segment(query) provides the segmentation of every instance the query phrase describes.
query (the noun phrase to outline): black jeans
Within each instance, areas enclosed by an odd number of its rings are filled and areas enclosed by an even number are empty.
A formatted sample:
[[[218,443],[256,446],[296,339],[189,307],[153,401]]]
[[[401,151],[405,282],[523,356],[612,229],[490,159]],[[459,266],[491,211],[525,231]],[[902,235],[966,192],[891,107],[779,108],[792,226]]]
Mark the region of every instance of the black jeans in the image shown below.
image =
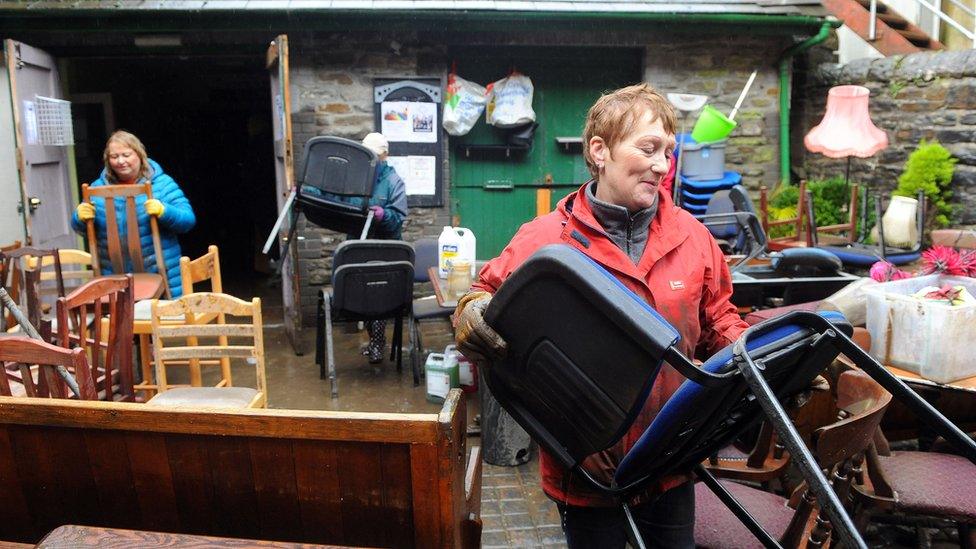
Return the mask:
[[[662,494],[657,500],[630,508],[646,547],[694,549],[694,530],[695,508],[694,485],[689,481]],[[594,548],[623,549],[627,541],[628,526],[622,508],[582,507],[557,504],[562,520],[562,526],[570,549]]]

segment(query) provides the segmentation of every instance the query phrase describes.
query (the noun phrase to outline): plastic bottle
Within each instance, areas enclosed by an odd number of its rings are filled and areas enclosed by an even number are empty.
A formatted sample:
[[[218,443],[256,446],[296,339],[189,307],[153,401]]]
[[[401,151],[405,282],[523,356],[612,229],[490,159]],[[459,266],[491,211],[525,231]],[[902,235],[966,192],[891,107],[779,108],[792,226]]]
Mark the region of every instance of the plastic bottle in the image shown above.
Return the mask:
[[[460,254],[462,258],[470,262],[471,268],[471,273],[472,279],[477,275],[475,266],[476,256],[476,238],[473,232],[469,229],[461,227],[454,229],[460,237],[462,242],[460,250]]]
[[[457,350],[455,344],[451,344],[445,347],[444,354],[446,362],[456,363],[458,368],[458,375],[460,387],[466,392],[473,392],[477,391],[478,385],[478,378],[476,366],[466,357]]]
[[[455,388],[460,386],[458,374],[458,369],[457,362],[449,363],[445,360],[445,355],[441,353],[430,353],[425,364],[425,370],[427,394],[426,397],[427,401],[434,403],[443,403],[450,389]]]
[[[462,238],[454,228],[445,225],[438,239],[438,266],[440,278],[446,279],[450,270],[451,262],[456,258],[460,258],[461,251],[463,244]]]

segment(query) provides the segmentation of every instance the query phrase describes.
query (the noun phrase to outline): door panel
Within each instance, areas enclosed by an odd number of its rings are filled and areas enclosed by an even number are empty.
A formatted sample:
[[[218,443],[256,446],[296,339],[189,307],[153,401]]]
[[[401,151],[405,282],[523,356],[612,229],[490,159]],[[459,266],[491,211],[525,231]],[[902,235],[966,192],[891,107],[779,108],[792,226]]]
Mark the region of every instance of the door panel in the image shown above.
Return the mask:
[[[14,127],[15,127],[10,91],[9,79],[6,69],[1,69],[0,74],[0,221],[0,246],[7,245],[16,241],[25,242],[26,236],[23,215],[19,210],[22,199],[22,189],[20,183]]]
[[[35,96],[62,98],[59,79],[54,59],[45,52],[13,40],[5,40],[4,45],[7,69],[15,117],[15,130],[17,149],[20,153],[19,168],[22,191],[29,201],[35,198],[36,208],[30,208],[26,221],[27,232],[33,246],[44,248],[70,248],[75,246],[75,239],[70,226],[70,217],[72,206],[67,150],[66,146],[48,146],[37,143],[36,120],[27,106],[35,102]]]
[[[485,259],[496,256],[521,224],[533,218],[536,213],[536,188],[550,187],[552,205],[590,177],[578,147],[567,153],[555,140],[561,137],[580,138],[588,109],[602,92],[641,81],[642,53],[640,49],[515,47],[501,48],[454,48],[451,56],[457,63],[459,76],[485,85],[504,77],[513,67],[532,79],[534,90],[533,106],[538,124],[531,150],[506,155],[503,151],[467,156],[463,144],[504,144],[504,132],[479,121],[468,135],[451,138],[452,201],[462,225],[473,230],[478,237],[478,258]],[[507,193],[499,189],[511,188]]]
[[[286,35],[278,35],[267,50],[267,66],[269,73],[271,90],[277,201],[279,211],[284,205],[287,197],[294,187],[294,174],[289,83],[288,44]],[[289,242],[287,237],[292,224],[297,220],[295,215],[286,218],[279,232],[279,245],[281,257],[287,256],[282,265],[281,273],[284,315],[284,326],[289,340],[296,354],[304,354],[300,337],[302,326],[297,237]]]

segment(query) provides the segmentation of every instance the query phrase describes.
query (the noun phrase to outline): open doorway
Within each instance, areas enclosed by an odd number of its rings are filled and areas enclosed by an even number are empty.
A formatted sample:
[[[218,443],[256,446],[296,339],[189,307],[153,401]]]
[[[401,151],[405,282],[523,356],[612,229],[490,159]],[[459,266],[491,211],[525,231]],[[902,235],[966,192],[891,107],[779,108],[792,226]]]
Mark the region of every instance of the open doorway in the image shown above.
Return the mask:
[[[178,182],[194,208],[198,222],[190,232],[180,237],[183,254],[194,258],[205,252],[209,243],[219,246],[225,290],[236,295],[259,295],[257,285],[266,278],[268,270],[260,249],[277,216],[269,83],[262,56],[151,56],[108,58],[74,58],[67,61],[68,90],[76,105],[76,162],[79,185],[98,178],[105,139],[115,128],[130,131],[142,140],[150,157]]]

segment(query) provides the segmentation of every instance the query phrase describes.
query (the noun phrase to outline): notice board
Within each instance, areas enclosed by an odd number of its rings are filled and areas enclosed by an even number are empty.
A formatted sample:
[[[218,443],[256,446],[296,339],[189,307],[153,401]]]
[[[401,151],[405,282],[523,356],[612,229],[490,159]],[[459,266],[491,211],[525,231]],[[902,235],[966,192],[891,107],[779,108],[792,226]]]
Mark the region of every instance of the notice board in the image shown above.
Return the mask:
[[[404,77],[400,78],[374,78],[374,117],[376,131],[382,132],[389,142],[389,153],[388,162],[405,181],[409,207],[438,207],[443,205],[442,142],[441,118],[442,90],[440,78],[426,78]]]

